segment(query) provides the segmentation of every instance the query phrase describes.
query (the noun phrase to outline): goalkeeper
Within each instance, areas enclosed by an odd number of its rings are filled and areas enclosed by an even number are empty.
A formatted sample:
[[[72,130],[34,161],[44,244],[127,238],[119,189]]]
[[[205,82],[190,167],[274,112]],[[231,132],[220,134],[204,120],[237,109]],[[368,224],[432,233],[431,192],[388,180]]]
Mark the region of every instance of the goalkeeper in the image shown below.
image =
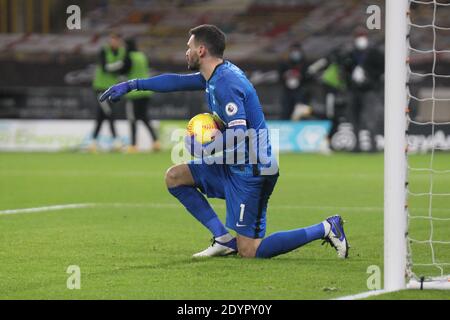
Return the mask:
[[[213,234],[213,244],[193,257],[222,256],[239,252],[242,257],[270,258],[293,250],[315,240],[322,239],[331,243],[341,258],[346,258],[348,254],[348,245],[344,232],[342,218],[338,215],[330,217],[320,223],[308,227],[275,233],[265,238],[267,204],[279,176],[276,161],[272,153],[268,134],[259,136],[259,146],[266,151],[270,161],[262,161],[259,156],[256,163],[249,163],[249,148],[246,143],[244,163],[209,164],[204,161],[192,161],[186,164],[175,165],[168,169],[165,179],[168,189],[200,223]],[[210,111],[220,117],[226,127],[223,140],[228,136],[238,137],[235,146],[242,145],[247,138],[235,133],[239,131],[249,132],[253,130],[258,132],[268,132],[263,112],[255,89],[241,70],[230,62],[223,59],[225,47],[225,34],[214,25],[201,25],[190,30],[186,54],[188,68],[200,72],[184,75],[166,74],[146,79],[137,79],[118,84],[106,90],[99,100],[117,101],[125,94],[134,90],[149,90],[157,92],[164,92],[194,90],[205,90],[206,98]],[[204,196],[225,199],[226,203],[226,226],[220,220]],[[236,149],[225,149],[224,153],[235,154]],[[236,237],[232,236],[226,228],[236,231]]]

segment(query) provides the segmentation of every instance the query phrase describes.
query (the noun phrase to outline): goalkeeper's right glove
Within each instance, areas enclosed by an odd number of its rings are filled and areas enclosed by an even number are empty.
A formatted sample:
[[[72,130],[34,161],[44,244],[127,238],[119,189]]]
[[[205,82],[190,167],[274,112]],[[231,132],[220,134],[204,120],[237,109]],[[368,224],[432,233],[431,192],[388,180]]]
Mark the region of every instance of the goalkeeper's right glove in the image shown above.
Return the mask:
[[[117,84],[113,86],[112,86],[108,89],[100,96],[99,101],[102,102],[106,100],[107,99],[112,102],[116,102],[120,100],[121,97],[131,91],[136,90],[137,90],[137,79],[133,79],[135,80],[131,80]]]

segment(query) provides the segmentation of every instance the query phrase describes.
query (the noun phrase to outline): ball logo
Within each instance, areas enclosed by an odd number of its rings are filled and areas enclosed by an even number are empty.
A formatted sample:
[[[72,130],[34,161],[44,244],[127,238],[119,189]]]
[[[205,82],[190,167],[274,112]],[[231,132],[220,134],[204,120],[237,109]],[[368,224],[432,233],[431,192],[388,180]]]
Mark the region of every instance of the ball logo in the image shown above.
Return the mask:
[[[190,136],[194,136],[197,141],[201,143],[209,143],[215,139],[216,131],[220,130],[212,115],[208,113],[202,113],[204,114],[199,114],[192,118],[189,122],[187,128],[187,134]]]
[[[231,102],[227,104],[225,108],[226,112],[228,116],[232,116],[236,114],[238,110],[238,108],[236,104]]]

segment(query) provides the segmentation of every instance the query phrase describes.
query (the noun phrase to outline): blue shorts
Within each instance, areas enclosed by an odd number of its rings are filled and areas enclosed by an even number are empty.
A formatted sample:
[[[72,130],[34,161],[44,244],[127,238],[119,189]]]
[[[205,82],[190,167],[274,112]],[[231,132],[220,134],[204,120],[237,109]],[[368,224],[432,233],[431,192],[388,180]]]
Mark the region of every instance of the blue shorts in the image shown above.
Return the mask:
[[[278,174],[274,175],[267,175],[255,176],[247,174],[240,174],[230,170],[229,165],[217,164],[193,163],[192,161],[187,163],[195,182],[195,186],[204,194],[209,198],[216,198],[225,199],[226,203],[226,227],[233,230],[238,234],[251,238],[264,238],[266,230],[266,214],[268,202],[278,178]]]

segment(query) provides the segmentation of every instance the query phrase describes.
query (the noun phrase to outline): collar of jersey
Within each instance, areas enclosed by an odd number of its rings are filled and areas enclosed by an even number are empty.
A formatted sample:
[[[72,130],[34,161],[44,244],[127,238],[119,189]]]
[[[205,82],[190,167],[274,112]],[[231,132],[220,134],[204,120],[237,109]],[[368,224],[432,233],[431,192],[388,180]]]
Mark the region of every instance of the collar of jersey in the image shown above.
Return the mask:
[[[226,61],[227,60],[223,60],[223,62],[217,65],[214,69],[210,77],[207,82],[210,82],[214,76],[216,72],[216,71],[220,66],[225,65]]]

